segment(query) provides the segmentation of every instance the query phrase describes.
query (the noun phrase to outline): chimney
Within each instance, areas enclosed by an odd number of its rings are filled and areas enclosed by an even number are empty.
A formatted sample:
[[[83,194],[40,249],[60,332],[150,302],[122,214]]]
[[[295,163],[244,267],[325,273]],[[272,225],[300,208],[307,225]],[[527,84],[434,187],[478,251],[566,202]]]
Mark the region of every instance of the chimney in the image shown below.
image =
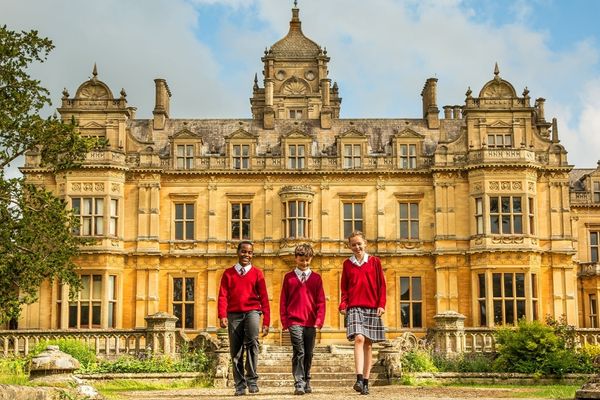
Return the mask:
[[[439,128],[440,125],[439,120],[439,110],[437,106],[437,78],[428,78],[421,93],[423,105],[423,118],[427,119],[428,128],[433,129]]]
[[[164,129],[165,123],[169,116],[169,109],[171,93],[167,83],[164,79],[155,79],[155,107],[153,111],[154,118],[153,123],[153,128],[156,130],[160,130]]]

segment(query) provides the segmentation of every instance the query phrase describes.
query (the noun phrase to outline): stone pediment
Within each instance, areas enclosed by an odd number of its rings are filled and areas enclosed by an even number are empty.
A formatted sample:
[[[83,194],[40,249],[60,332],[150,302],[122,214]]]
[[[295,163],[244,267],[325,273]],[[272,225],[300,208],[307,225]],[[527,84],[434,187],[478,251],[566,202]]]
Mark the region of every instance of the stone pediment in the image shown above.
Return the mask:
[[[340,134],[340,137],[345,138],[366,138],[366,134],[353,128],[350,129]]]
[[[289,139],[312,139],[310,135],[307,133],[303,131],[296,129],[293,130],[283,135],[282,134],[282,138]]]
[[[224,138],[229,139],[250,139],[255,140],[256,136],[249,132],[245,130],[240,128]]]
[[[499,120],[489,124],[488,128],[507,128],[509,129],[512,128],[512,124],[508,123],[504,121]]]
[[[102,125],[94,121],[92,121],[85,125],[80,128],[85,130],[89,129],[105,129],[105,126]]]
[[[480,91],[479,96],[481,98],[507,99],[516,98],[517,96],[516,92],[513,86],[507,81],[499,77],[499,69],[497,63],[494,70],[494,78],[486,83]]]
[[[202,141],[202,137],[197,133],[195,133],[186,128],[185,128],[170,136],[170,138],[175,140],[178,139],[193,139]]]
[[[110,100],[114,99],[112,93],[106,84],[94,78],[83,83],[78,89],[75,96],[76,99],[87,100]]]
[[[419,139],[424,139],[425,137],[426,136],[420,134],[409,128],[405,128],[405,129],[399,132],[394,135],[394,138],[400,138]]]

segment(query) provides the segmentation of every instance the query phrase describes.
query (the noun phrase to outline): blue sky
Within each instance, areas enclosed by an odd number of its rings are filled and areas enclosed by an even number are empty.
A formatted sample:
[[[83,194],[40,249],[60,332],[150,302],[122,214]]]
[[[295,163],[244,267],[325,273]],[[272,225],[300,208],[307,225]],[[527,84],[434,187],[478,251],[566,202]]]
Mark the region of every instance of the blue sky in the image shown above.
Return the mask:
[[[595,20],[600,14],[600,1],[590,0],[298,0],[304,33],[329,51],[331,79],[338,82],[342,98],[342,118],[419,118],[421,110],[420,92],[427,77],[438,77],[438,106],[464,104],[464,94],[469,86],[475,95],[493,75],[494,62],[498,62],[501,77],[511,82],[520,94],[526,86],[533,98],[546,97],[546,117],[558,117],[560,140],[569,152],[569,162],[577,167],[595,167],[600,155],[600,30]],[[249,99],[255,72],[261,78],[263,50],[285,35],[288,30],[292,1],[282,0],[52,0],[0,0],[1,22],[13,29],[36,29],[53,40],[56,46],[48,61],[32,70],[52,92],[55,105],[59,103],[63,88],[74,94],[78,86],[90,76],[94,61],[98,64],[99,76],[117,95],[122,87],[127,91],[129,105],[138,107],[138,118],[150,118],[154,100],[153,78],[166,78],[172,91],[171,112],[173,118],[249,118],[250,112]]]

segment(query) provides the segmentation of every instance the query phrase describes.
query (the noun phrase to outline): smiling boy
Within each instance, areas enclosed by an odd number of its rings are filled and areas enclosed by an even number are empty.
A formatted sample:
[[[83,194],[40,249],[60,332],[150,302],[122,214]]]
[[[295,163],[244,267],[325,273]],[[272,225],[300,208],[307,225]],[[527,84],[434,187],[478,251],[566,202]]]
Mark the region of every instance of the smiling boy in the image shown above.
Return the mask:
[[[235,396],[246,395],[246,387],[251,394],[259,391],[257,382],[258,378],[257,369],[259,347],[258,346],[258,338],[261,313],[263,317],[262,332],[264,337],[269,333],[270,315],[270,309],[264,276],[262,271],[252,265],[253,245],[250,241],[241,241],[237,247],[238,263],[224,271],[221,281],[218,302],[218,316],[221,328],[228,328],[228,333],[235,385]],[[244,374],[244,351],[246,355],[245,372]]]

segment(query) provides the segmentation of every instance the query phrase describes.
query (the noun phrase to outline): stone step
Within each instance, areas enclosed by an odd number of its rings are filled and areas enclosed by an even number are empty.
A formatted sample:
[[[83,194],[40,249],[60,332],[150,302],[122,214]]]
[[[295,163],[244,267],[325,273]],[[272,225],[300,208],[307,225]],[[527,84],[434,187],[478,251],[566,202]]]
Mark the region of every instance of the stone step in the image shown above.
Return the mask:
[[[326,366],[316,365],[313,363],[311,370],[316,372],[345,374],[348,373],[354,373],[354,365],[338,366]],[[285,364],[265,365],[259,363],[258,368],[258,372],[267,372],[271,373],[282,372],[286,372],[291,370],[291,362]],[[372,373],[383,373],[386,371],[381,367],[372,368]]]
[[[343,378],[321,379],[318,380],[313,378],[311,381],[311,386],[316,387],[339,387],[340,389],[352,387],[356,380],[355,375],[351,378]],[[290,378],[285,379],[281,378],[275,379],[269,379],[265,378],[261,375],[259,375],[259,382],[258,380],[259,387],[287,387],[294,388],[294,380]],[[385,379],[375,379],[372,377],[369,381],[370,386],[384,386],[390,383]]]
[[[339,379],[342,380],[356,380],[356,375],[352,372],[343,373],[329,372],[319,372],[311,371],[312,381],[317,382],[333,380]],[[269,380],[284,379],[282,380],[292,379],[291,370],[287,371],[283,373],[275,372],[268,372],[257,370],[261,380]],[[388,380],[384,373],[381,373],[376,372],[371,374],[371,379],[375,380],[382,379]]]

